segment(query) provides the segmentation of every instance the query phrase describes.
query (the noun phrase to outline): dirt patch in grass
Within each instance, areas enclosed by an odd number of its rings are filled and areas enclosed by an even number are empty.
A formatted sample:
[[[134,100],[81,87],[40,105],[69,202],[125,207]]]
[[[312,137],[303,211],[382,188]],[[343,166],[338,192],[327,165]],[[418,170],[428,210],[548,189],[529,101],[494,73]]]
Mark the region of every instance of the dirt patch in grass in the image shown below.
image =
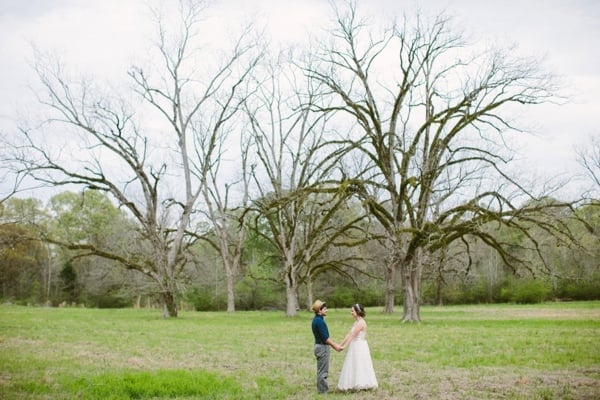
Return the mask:
[[[466,371],[462,370],[446,371],[436,371],[435,375],[426,381],[417,383],[406,398],[423,399],[437,398],[441,400],[460,399],[528,399],[536,398],[553,399],[589,399],[598,398],[600,391],[597,387],[598,380],[588,376],[579,371],[543,373],[536,371],[525,371],[510,373],[494,369],[485,369],[481,371]]]
[[[425,370],[426,366],[413,365],[408,368],[404,366],[402,370],[379,369],[378,374],[379,388],[373,391],[341,392],[335,389],[338,377],[337,370],[331,370],[329,380],[331,399],[373,400],[390,399],[401,400],[457,400],[461,399],[484,400],[544,399],[549,400],[595,400],[600,398],[600,367],[595,369],[577,369],[546,372],[525,369],[508,372],[504,369],[496,368],[468,369],[445,369]],[[311,374],[305,385],[286,398],[298,400],[321,398],[316,393]]]
[[[424,308],[424,313],[430,312],[435,317],[447,317],[449,309],[454,313],[453,318],[458,320],[463,319],[484,319],[488,320],[521,319],[541,319],[564,320],[600,320],[600,307],[579,308],[557,307],[553,303],[538,305],[512,305],[498,306],[493,308],[493,313],[490,312],[490,307],[486,306],[469,306],[465,307],[457,306]]]
[[[375,399],[402,399],[425,400],[433,399],[444,400],[467,399],[549,399],[592,400],[600,398],[600,387],[598,387],[598,377],[600,369],[593,371],[575,371],[546,373],[542,374],[537,371],[523,371],[510,373],[500,370],[489,369],[481,371],[463,370],[436,370],[427,375],[420,372],[415,375],[409,371],[396,373],[388,380],[380,380],[380,388],[373,392],[343,393],[335,392],[335,398],[360,400]]]
[[[542,308],[538,309],[525,309],[513,309],[502,314],[506,316],[528,318],[551,319],[575,319],[596,320],[600,319],[600,309],[581,309],[577,310],[571,309],[546,309]]]

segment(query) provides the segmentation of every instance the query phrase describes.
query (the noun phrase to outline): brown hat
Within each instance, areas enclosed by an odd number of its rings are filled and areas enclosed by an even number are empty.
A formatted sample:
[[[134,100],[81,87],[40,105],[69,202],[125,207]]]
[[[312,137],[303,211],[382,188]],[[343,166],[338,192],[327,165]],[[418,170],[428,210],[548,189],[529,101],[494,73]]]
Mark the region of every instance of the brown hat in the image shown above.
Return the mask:
[[[317,299],[313,304],[312,306],[312,310],[316,313],[318,313],[326,304],[326,303],[322,301]]]

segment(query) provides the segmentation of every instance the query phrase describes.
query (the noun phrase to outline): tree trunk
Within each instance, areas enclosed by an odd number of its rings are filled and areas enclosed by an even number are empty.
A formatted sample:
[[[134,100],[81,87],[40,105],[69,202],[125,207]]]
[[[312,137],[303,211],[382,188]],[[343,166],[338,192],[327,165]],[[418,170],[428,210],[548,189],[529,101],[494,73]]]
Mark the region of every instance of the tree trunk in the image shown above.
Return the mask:
[[[435,281],[436,285],[436,304],[440,306],[444,305],[443,304],[443,288],[445,280],[444,279],[444,266],[446,262],[447,249],[443,248],[441,251],[441,255],[439,259],[436,264],[436,277]]]
[[[227,313],[231,313],[235,312],[235,294],[234,275],[231,270],[231,268],[226,268],[227,291]]]
[[[311,310],[311,309],[313,302],[314,294],[313,296],[312,283],[312,276],[309,275],[307,281],[307,300],[306,302],[307,310]]]
[[[172,317],[178,317],[178,311],[174,293],[171,291],[165,291],[161,293],[161,298],[163,305],[163,317],[167,318]]]
[[[286,316],[291,317],[296,316],[299,307],[298,296],[297,284],[295,279],[290,272],[286,278]]]
[[[421,275],[421,269],[422,267],[420,253],[418,250],[417,254],[410,263],[403,263],[402,265],[403,309],[403,313],[402,322],[420,322],[420,303],[419,299],[420,295]]]
[[[405,293],[403,301],[403,315],[402,322],[420,322],[420,307],[418,298],[412,288],[405,288],[404,293]]]
[[[438,275],[436,281],[436,304],[439,306],[443,306],[443,281],[442,272],[438,270]]]
[[[386,268],[385,285],[385,303],[383,311],[384,313],[388,313],[390,314],[394,312],[395,297],[396,271],[396,262],[392,261],[388,263]]]

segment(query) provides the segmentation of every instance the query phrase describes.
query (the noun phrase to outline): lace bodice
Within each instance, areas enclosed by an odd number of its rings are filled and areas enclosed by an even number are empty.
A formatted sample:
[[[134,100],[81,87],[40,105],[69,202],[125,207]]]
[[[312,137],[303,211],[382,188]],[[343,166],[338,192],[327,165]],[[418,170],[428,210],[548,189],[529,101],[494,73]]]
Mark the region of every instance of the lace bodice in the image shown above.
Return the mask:
[[[354,340],[366,340],[366,334],[367,334],[366,330],[361,330],[356,336]]]
[[[366,329],[362,329],[355,337],[354,340],[366,340],[366,333],[367,335]],[[354,329],[357,323],[358,322],[355,322],[352,329]]]

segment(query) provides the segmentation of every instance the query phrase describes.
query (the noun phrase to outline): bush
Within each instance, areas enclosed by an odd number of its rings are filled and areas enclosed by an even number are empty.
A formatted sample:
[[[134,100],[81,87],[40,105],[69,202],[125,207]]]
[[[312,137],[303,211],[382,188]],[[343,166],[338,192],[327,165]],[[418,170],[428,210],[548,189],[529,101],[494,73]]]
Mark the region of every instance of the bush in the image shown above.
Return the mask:
[[[193,306],[196,311],[208,311],[213,310],[213,297],[206,289],[198,288],[193,288],[185,293],[183,297],[189,303]]]
[[[104,308],[124,308],[131,307],[132,303],[132,299],[128,297],[116,295],[106,294],[99,294],[97,295],[88,295],[85,301],[85,305],[89,307]]]
[[[281,289],[283,285],[275,285],[270,282],[263,280],[253,279],[247,277],[237,283],[235,290],[236,295],[235,304],[236,310],[262,310],[285,309],[285,291]]]
[[[352,304],[359,303],[366,307],[380,306],[384,304],[385,294],[382,289],[370,285],[361,289],[353,285],[351,286],[337,286],[327,297],[327,302],[330,307],[335,308],[342,308],[351,306]]]
[[[581,301],[600,300],[600,281],[596,280],[581,281],[577,282],[570,280],[559,281],[555,296],[559,299]]]
[[[358,301],[362,303],[366,307],[382,306],[385,302],[385,291],[380,287],[373,285],[364,289],[360,294],[361,297],[358,297]]]
[[[521,281],[517,280],[509,280],[501,290],[500,295],[500,299],[507,302],[511,302],[519,304],[529,304],[540,303],[550,298],[551,290],[549,285],[540,280],[525,280]]]
[[[465,304],[465,297],[463,292],[460,288],[448,287],[443,289],[442,296],[442,304],[448,305]]]
[[[470,304],[484,304],[498,302],[500,288],[496,286],[492,286],[489,282],[482,280],[471,279],[461,282],[454,282],[443,286],[441,293],[441,303],[447,305]],[[439,304],[437,290],[437,286],[432,283],[430,283],[422,287],[422,304]]]
[[[358,295],[358,290],[348,287],[337,287],[329,297],[327,301],[329,307],[334,308],[341,308],[348,307],[357,302],[361,302],[360,298]]]

